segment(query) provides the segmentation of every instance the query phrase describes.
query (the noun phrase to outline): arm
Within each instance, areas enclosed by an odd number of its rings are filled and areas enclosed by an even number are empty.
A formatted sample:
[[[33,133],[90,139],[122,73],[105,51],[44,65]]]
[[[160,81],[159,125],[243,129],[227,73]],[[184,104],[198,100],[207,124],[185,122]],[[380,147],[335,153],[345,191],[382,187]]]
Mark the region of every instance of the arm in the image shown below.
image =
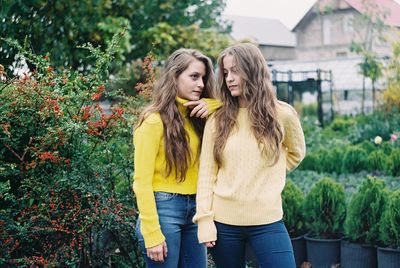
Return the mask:
[[[223,105],[219,100],[210,98],[203,98],[197,101],[189,101],[183,105],[192,109],[190,116],[194,116],[204,118],[211,114],[212,114]]]
[[[305,156],[306,150],[304,134],[301,125],[300,121],[296,112],[293,108],[289,106],[289,108],[286,112],[284,119],[283,125],[284,129],[284,137],[283,144],[286,148],[287,152],[286,160],[287,166],[288,171],[295,169],[301,162]]]
[[[214,117],[211,117],[207,122],[205,127],[200,158],[200,165],[196,201],[197,205],[196,210],[196,214],[193,219],[194,222],[198,224],[198,238],[200,243],[213,242],[218,238],[216,236],[217,231],[214,222],[214,214],[212,210],[213,192],[213,187],[216,181],[218,169],[216,162],[214,160],[213,147],[214,149]]]
[[[202,100],[207,103],[208,110],[210,115],[212,114],[220,108],[223,104],[222,102],[216,99],[210,98],[203,98],[200,100]]]
[[[134,145],[135,149],[134,154],[134,164],[135,168],[133,188],[136,196],[138,208],[140,212],[141,225],[141,229],[145,242],[146,249],[147,248],[153,247],[162,243],[165,239],[165,238],[161,231],[156,208],[152,183],[155,167],[155,163],[163,133],[163,127],[162,122],[158,115],[152,113],[142,124],[139,128],[136,129],[134,136]]]

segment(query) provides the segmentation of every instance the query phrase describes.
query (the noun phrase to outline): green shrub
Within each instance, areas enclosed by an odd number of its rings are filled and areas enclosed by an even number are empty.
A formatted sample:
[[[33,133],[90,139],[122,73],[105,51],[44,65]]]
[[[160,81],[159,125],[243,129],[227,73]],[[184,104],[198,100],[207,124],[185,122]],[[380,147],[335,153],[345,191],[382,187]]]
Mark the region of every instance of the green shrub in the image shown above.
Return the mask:
[[[355,117],[356,123],[349,133],[348,139],[351,143],[356,144],[360,143],[365,140],[367,141],[371,141],[377,136],[381,136],[384,141],[390,140],[390,135],[399,129],[399,125],[400,119],[399,113],[386,113],[376,112],[370,115],[360,115]]]
[[[303,212],[302,207],[303,207],[304,197],[303,193],[301,191],[292,181],[288,180],[282,193],[282,202],[284,214],[283,218],[286,226],[288,230],[290,237],[296,237],[305,234],[305,228]]]
[[[346,210],[345,195],[343,186],[329,178],[323,178],[311,189],[309,194],[306,196],[304,208],[307,228],[310,232],[310,236],[320,238],[338,238],[342,236],[344,222],[346,214]]]
[[[344,155],[342,166],[344,174],[345,173],[353,173],[358,172],[364,170],[366,170],[367,166],[367,158],[368,156],[364,149],[358,146],[349,146],[346,150],[345,154]]]
[[[329,126],[333,131],[338,132],[342,132],[346,133],[355,125],[355,121],[352,119],[346,119],[342,117],[338,117],[333,120],[333,121]]]
[[[377,148],[377,146],[372,142],[368,140],[369,141],[365,140],[358,144],[358,146],[359,146],[363,149],[364,149],[367,154],[368,154],[376,150]]]
[[[400,149],[394,149],[390,155],[389,157],[388,164],[388,172],[393,176],[400,176]]]
[[[131,187],[131,177],[133,170],[131,142],[132,138],[130,116],[121,105],[113,107],[107,114],[97,102],[106,90],[107,68],[117,41],[113,39],[111,46],[105,53],[88,46],[96,60],[96,64],[87,75],[69,69],[58,72],[51,67],[48,60],[25,51],[19,46],[20,51],[37,70],[20,78],[0,82],[0,179],[0,266],[14,267],[10,260],[17,263],[19,267],[95,267],[102,266],[112,260],[130,267],[136,267],[141,264],[141,257],[134,238],[134,226],[136,215],[135,204]],[[113,254],[118,247],[122,254]]]
[[[396,249],[400,249],[400,227],[399,229],[400,223],[400,190],[396,190],[389,195],[388,203],[384,210],[382,218],[380,222],[380,240],[385,247]]]
[[[388,164],[388,158],[384,152],[382,151],[384,150],[377,150],[370,153],[367,158],[368,166],[368,170],[373,171],[378,171],[385,172],[387,168]]]
[[[335,147],[331,149],[321,149],[318,153],[318,160],[315,164],[316,168],[317,171],[321,172],[334,173],[332,172],[341,173],[341,170],[343,154],[342,149],[339,147]]]
[[[306,105],[302,105],[301,108],[301,115],[304,116],[316,116],[317,114],[317,104],[310,104]]]
[[[310,152],[312,153],[307,153],[305,157],[299,166],[298,169],[303,170],[317,170],[318,166],[319,159],[319,155],[316,153],[314,153]]]
[[[386,201],[387,201],[387,192],[385,188],[385,184],[383,180],[372,177],[367,177],[362,183],[357,193],[354,194],[349,204],[344,227],[345,236],[349,238],[350,241],[365,244],[376,244],[379,237],[379,225]]]

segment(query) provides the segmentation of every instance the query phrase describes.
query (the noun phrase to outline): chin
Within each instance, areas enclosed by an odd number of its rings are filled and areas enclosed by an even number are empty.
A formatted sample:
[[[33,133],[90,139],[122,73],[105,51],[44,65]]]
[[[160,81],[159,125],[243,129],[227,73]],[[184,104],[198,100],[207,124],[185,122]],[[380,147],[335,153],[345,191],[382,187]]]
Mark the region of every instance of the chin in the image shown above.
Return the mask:
[[[234,97],[239,97],[241,94],[239,92],[235,91],[231,91],[231,96]]]

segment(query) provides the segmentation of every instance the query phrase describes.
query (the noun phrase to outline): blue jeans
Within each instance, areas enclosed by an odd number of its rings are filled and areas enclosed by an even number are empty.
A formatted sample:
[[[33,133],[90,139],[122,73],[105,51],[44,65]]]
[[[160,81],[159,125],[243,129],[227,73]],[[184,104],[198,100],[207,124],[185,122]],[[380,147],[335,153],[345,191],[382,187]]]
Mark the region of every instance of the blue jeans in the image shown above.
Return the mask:
[[[142,254],[148,267],[179,268],[203,268],[207,267],[206,249],[204,245],[199,243],[197,236],[197,226],[191,221],[196,211],[195,195],[182,195],[174,193],[158,192],[154,192],[158,216],[162,232],[166,238],[168,253],[167,258],[162,262],[156,262],[148,258],[146,252],[143,236],[140,231],[140,220],[137,221],[136,231]]]
[[[223,268],[227,267],[231,268],[245,268],[245,256],[246,242],[251,246],[261,268],[296,268],[291,242],[285,226],[282,220],[271,224],[253,226],[236,226],[215,222],[217,230],[217,238],[216,245],[210,250],[217,268]]]

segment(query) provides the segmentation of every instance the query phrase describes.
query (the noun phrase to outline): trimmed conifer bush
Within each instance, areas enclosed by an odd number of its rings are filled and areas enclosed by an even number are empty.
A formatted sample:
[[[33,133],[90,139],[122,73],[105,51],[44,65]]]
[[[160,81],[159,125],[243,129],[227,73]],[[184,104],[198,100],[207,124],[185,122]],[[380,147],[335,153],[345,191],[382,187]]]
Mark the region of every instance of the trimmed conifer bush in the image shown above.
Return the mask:
[[[331,173],[335,172],[337,173],[341,173],[341,164],[343,156],[343,149],[342,149],[338,147],[335,147],[331,149],[323,149],[318,152],[318,162],[315,163],[316,169],[317,171],[322,172],[326,172]]]
[[[353,173],[361,171],[366,169],[367,167],[367,158],[368,156],[364,149],[363,149],[359,146],[351,146],[349,147],[348,147],[345,153],[343,161],[343,172],[346,173]]]
[[[284,189],[282,193],[282,199],[284,215],[283,219],[288,230],[290,237],[297,237],[305,233],[305,228],[303,210],[302,208],[304,200],[304,196],[300,188],[296,186],[291,180],[287,181]]]
[[[368,170],[373,171],[380,171],[385,172],[387,168],[388,164],[388,158],[385,153],[381,150],[377,150],[372,152],[371,152],[367,158],[368,166]]]
[[[389,157],[388,166],[388,172],[393,176],[399,176],[400,174],[400,149],[396,149],[392,151]]]
[[[309,236],[319,238],[328,239],[341,238],[343,231],[343,224],[345,219],[346,211],[345,194],[343,186],[327,177],[320,180],[310,191],[305,200],[305,219],[307,227],[310,232]]]
[[[317,170],[318,163],[319,161],[319,157],[318,153],[307,153],[306,157],[304,158],[299,167],[299,170]]]
[[[385,188],[385,184],[383,180],[373,177],[367,177],[362,183],[357,193],[353,195],[349,205],[345,222],[344,227],[345,236],[352,242],[375,245],[378,240],[379,234],[379,225],[386,201],[388,193]]]
[[[380,223],[379,236],[380,240],[384,246],[394,249],[400,249],[400,194],[400,190],[396,190],[389,195],[388,201],[382,216]]]

